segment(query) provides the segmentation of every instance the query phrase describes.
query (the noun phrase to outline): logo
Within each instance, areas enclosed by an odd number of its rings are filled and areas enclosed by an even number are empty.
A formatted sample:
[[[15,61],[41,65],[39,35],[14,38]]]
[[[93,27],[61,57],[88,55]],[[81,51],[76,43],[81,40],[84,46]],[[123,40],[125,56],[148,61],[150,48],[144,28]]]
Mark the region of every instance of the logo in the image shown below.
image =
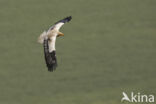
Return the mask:
[[[132,92],[131,93],[129,97],[125,92],[122,92],[123,98],[122,96],[121,102],[125,101],[132,102],[147,102],[151,103],[154,102],[154,95],[150,94],[152,95],[148,95],[139,93],[134,94],[136,93]]]

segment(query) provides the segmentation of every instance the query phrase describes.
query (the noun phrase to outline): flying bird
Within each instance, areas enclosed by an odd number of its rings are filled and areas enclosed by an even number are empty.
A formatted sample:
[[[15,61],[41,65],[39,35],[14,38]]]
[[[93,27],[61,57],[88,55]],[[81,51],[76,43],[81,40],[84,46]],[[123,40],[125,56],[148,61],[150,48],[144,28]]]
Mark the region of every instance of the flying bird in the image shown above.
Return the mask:
[[[66,23],[70,21],[72,18],[70,15],[69,17],[67,17],[57,22],[46,31],[45,31],[39,36],[38,41],[39,43],[43,44],[44,50],[45,61],[48,69],[48,71],[52,71],[56,69],[57,65],[56,51],[55,46],[56,38],[60,36],[64,36],[64,34],[63,33],[59,31],[62,26]]]

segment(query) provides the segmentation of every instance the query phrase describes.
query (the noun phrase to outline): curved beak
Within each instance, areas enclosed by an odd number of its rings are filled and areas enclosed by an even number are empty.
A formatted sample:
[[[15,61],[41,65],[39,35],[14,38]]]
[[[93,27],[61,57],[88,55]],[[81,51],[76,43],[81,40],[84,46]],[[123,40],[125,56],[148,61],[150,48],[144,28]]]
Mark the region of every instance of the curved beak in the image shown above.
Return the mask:
[[[64,34],[60,32],[59,31],[57,37],[62,36],[64,36]]]

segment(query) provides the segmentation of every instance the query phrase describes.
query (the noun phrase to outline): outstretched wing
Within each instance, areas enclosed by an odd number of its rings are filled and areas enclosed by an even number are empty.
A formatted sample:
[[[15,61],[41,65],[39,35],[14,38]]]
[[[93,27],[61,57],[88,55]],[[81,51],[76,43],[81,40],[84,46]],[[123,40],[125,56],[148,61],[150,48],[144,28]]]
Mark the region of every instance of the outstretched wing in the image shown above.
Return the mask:
[[[55,25],[51,26],[48,31],[51,31],[53,29],[59,30],[64,24],[64,23],[68,22],[73,18],[70,16],[68,17],[67,17],[55,23]]]
[[[44,52],[46,64],[48,68],[48,71],[52,71],[56,69],[57,65],[56,52],[55,51],[49,52],[49,50],[48,39],[44,39],[44,44],[43,42],[44,48]]]

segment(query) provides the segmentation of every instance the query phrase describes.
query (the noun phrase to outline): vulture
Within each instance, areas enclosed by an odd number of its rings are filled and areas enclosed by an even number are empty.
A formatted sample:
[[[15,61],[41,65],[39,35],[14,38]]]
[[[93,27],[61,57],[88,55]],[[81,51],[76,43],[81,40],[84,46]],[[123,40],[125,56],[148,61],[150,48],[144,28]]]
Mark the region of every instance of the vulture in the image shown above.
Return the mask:
[[[54,71],[58,65],[57,63],[56,52],[55,46],[56,40],[57,37],[64,36],[64,34],[63,33],[59,31],[62,26],[66,23],[70,21],[73,18],[70,16],[67,17],[57,22],[46,31],[45,31],[39,36],[38,41],[39,43],[43,44],[44,52],[45,61],[48,69],[48,71]]]

